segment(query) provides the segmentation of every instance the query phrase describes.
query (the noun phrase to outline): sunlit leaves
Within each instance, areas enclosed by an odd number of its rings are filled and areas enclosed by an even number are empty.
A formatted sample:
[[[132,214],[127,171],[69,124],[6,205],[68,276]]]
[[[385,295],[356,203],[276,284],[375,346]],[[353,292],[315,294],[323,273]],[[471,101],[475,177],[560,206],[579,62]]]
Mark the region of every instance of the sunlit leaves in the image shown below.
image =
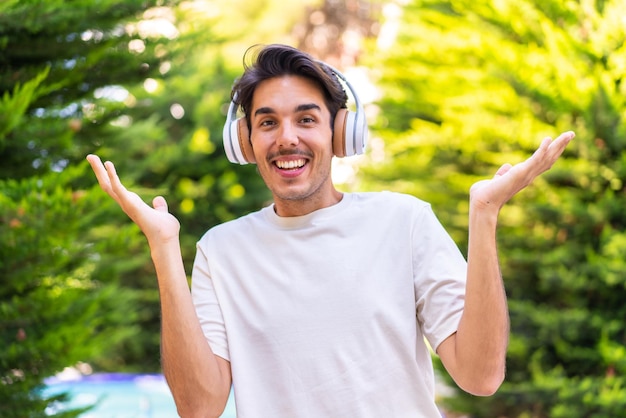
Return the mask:
[[[460,398],[450,401],[458,410],[477,416],[554,417],[613,416],[624,408],[626,382],[620,370],[624,355],[617,347],[626,344],[624,294],[624,252],[626,157],[626,108],[623,79],[625,59],[624,0],[597,2],[500,0],[488,1],[423,1],[406,2],[397,24],[396,37],[363,59],[370,65],[383,92],[378,119],[372,122],[373,132],[382,139],[384,160],[372,159],[372,163],[361,167],[362,183],[371,188],[388,188],[408,192],[433,203],[435,211],[463,249],[466,236],[467,192],[472,182],[492,175],[503,162],[517,163],[530,155],[543,137],[572,129],[578,135],[551,171],[539,178],[501,211],[498,239],[503,272],[510,301],[513,334],[505,384],[492,399]]]

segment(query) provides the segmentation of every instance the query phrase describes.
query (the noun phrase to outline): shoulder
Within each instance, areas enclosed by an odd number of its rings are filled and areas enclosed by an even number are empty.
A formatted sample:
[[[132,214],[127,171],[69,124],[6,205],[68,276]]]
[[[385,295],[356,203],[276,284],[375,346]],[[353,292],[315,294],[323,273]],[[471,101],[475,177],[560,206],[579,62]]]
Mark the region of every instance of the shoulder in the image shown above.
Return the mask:
[[[380,224],[389,227],[393,225],[397,226],[400,230],[411,231],[422,231],[430,225],[437,224],[438,220],[429,202],[423,200],[412,195],[402,193],[386,191],[381,192],[365,193],[358,193],[353,196],[353,210],[351,213],[352,217],[363,221],[367,224]]]
[[[387,211],[392,210],[404,210],[419,211],[430,207],[429,203],[409,194],[387,191],[383,191],[379,192],[364,192],[352,194],[354,204],[358,206],[366,206],[374,210],[383,210]]]
[[[249,233],[260,225],[265,222],[264,211],[269,208],[263,208],[261,210],[247,214],[238,218],[221,223],[210,228],[201,238],[199,242],[205,244],[213,240],[219,241],[224,239],[233,240],[240,236],[244,236]]]

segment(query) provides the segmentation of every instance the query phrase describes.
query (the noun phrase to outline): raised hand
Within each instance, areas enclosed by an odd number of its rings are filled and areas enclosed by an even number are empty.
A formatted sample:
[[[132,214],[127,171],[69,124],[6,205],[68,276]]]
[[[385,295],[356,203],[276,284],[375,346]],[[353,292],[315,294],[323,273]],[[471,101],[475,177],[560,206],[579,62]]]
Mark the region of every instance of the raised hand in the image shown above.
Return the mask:
[[[569,131],[561,134],[554,140],[548,137],[543,140],[538,148],[531,157],[524,161],[515,165],[506,164],[500,167],[493,178],[475,183],[470,190],[470,204],[472,208],[492,210],[497,213],[505,203],[511,199],[514,195],[529,185],[537,176],[550,169],[563,152],[568,143],[575,137],[574,132]]]
[[[142,200],[137,194],[126,189],[121,182],[117,174],[113,163],[108,161],[103,164],[100,158],[95,155],[88,155],[87,160],[90,164],[102,189],[116,201],[129,218],[139,226],[150,244],[163,243],[172,240],[178,240],[180,225],[177,219],[169,213],[166,201],[161,195],[154,198],[151,207]]]

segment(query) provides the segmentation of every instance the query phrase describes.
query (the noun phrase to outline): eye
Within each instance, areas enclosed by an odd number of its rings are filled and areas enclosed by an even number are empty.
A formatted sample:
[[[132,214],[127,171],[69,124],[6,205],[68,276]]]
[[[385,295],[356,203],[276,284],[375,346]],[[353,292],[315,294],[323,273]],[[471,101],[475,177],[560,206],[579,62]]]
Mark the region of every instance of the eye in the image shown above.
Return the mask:
[[[300,122],[305,124],[314,123],[315,121],[316,120],[312,117],[308,116],[301,118]]]
[[[263,127],[267,127],[272,126],[276,123],[272,120],[267,119],[262,121],[261,121],[259,125]]]

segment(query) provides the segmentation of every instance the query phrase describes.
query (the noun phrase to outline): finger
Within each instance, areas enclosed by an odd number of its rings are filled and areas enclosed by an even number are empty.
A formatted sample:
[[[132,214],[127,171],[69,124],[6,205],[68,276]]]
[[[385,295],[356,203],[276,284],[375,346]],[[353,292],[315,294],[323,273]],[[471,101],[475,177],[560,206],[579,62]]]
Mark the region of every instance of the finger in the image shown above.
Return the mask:
[[[109,194],[111,194],[110,180],[107,174],[107,171],[101,160],[98,156],[93,154],[89,154],[86,158],[95,174],[99,184],[102,189]]]
[[[99,173],[100,174],[105,172],[105,171],[104,167],[100,159],[97,155],[92,154],[88,154],[86,158],[97,177]]]
[[[547,148],[557,156],[561,154],[570,141],[575,137],[575,133],[572,131],[564,132],[552,141],[552,140],[547,143],[548,147]]]
[[[550,137],[545,137],[541,142],[539,147],[538,150],[539,151],[546,151],[553,143],[554,142],[552,138]]]
[[[494,177],[502,176],[503,175],[507,173],[512,167],[513,166],[509,163],[504,163],[497,171]]]
[[[164,212],[168,212],[168,208],[166,200],[161,196],[156,196],[153,200],[152,205],[153,203],[153,208],[159,211]]]
[[[548,137],[544,138],[538,148],[528,160],[535,161],[541,165],[543,171],[550,168],[555,161],[560,157],[568,143],[573,139],[575,135],[573,131],[568,131],[561,134],[553,140],[552,138]]]
[[[119,196],[123,196],[129,191],[125,187],[121,182],[115,168],[114,164],[110,161],[106,161],[104,164],[112,189],[115,194]]]
[[[561,139],[567,142],[571,141],[575,136],[575,133],[572,131],[565,131],[567,132],[563,132],[557,139]]]
[[[88,154],[86,157],[86,159],[90,164],[93,167],[99,163],[101,163],[101,161],[99,157],[97,155],[93,154]]]
[[[553,143],[553,144],[557,149],[557,155],[561,155],[565,148],[571,141],[575,136],[575,133],[572,131],[568,131],[563,133],[557,137]]]

